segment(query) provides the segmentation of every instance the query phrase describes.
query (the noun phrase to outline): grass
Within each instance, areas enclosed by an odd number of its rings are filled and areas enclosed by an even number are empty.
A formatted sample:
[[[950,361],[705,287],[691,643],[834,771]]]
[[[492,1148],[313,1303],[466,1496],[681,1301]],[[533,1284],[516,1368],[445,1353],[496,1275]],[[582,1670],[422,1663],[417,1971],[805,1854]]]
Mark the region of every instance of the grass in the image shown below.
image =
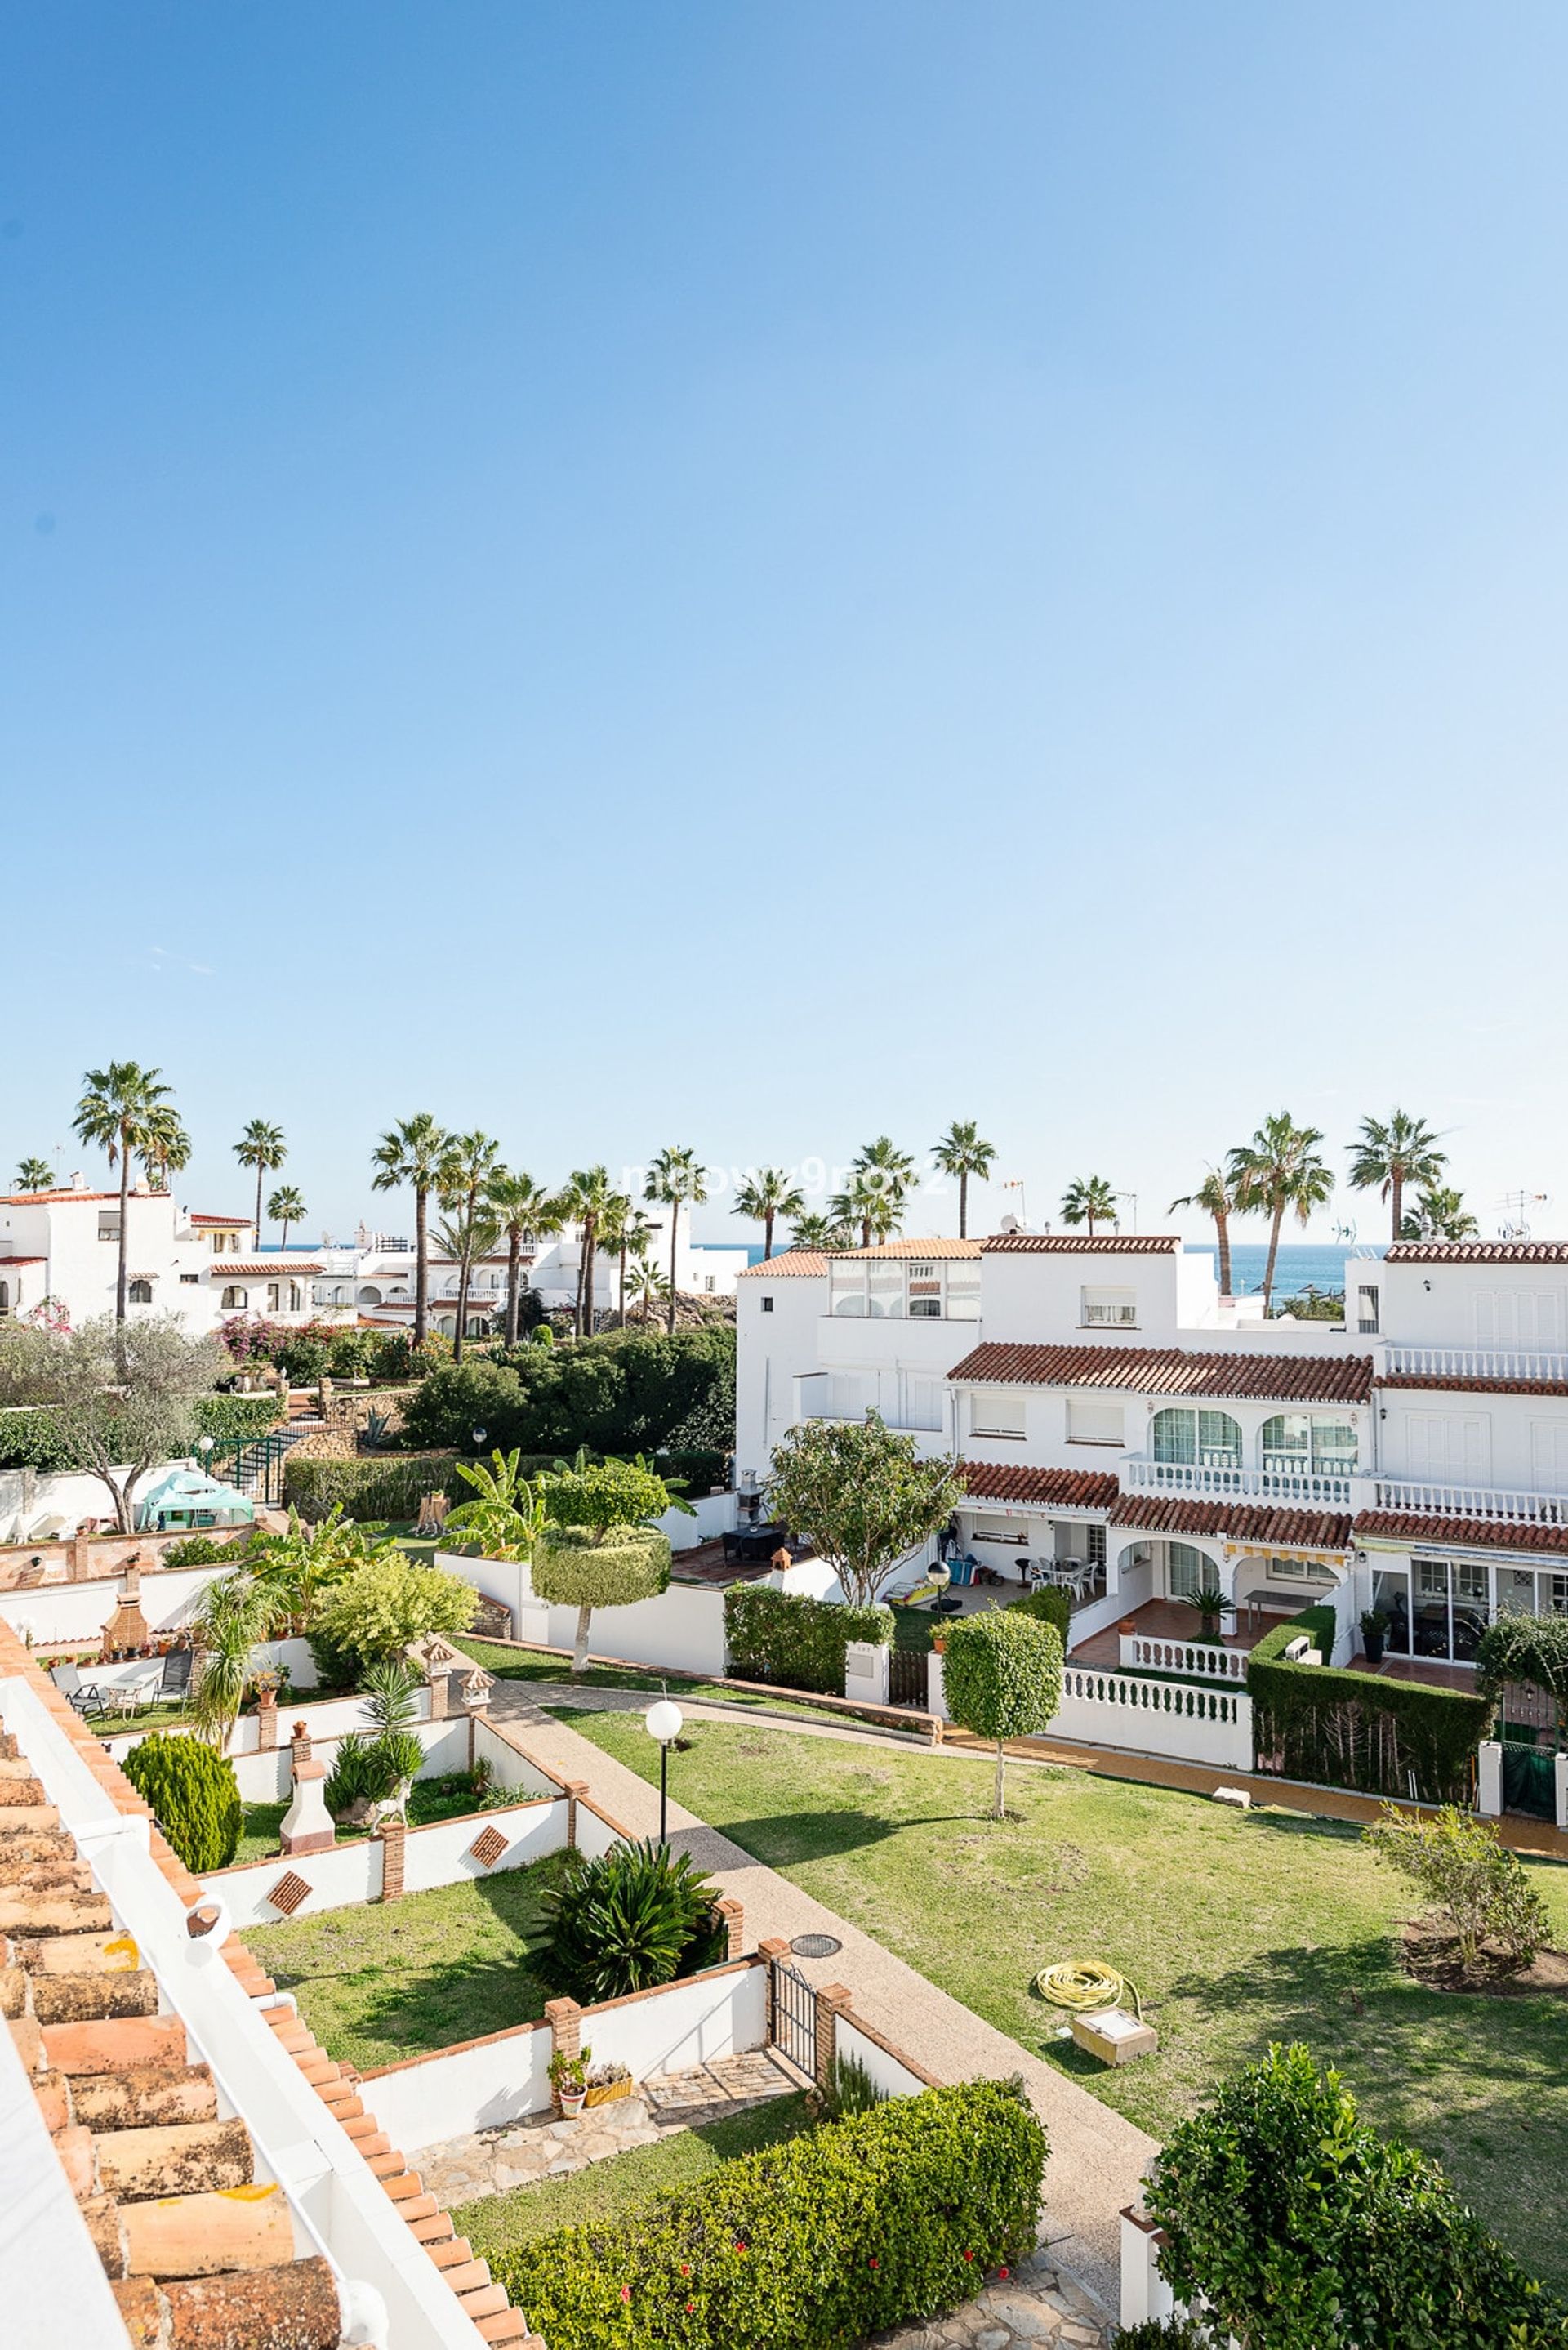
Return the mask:
[[[415,1781],[406,1808],[409,1827],[420,1827],[477,1811],[481,1807],[470,1783],[450,1793],[442,1792],[445,1781]],[[244,1805],[244,1819],[240,1846],[235,1856],[236,1865],[278,1856],[281,1822],[288,1807],[288,1800],[274,1803],[250,1803]],[[362,1838],[369,1834],[369,1827],[337,1823],[336,1840],[341,1844]]]
[[[294,1991],[305,2019],[332,2059],[367,2069],[538,2019],[552,1991],[542,1970],[547,1930],[542,1896],[560,1880],[562,1862],[554,1856],[533,1866],[410,1896],[394,1903],[353,1907],[272,1927],[246,1929],[244,1941],[280,1988]]]
[[[506,2251],[566,2225],[613,2226],[627,2221],[657,2191],[691,2187],[723,2161],[788,2140],[810,2127],[803,2094],[771,2099],[743,2113],[695,2128],[671,2132],[652,2145],[636,2147],[557,2179],[548,2179],[466,2204],[452,2213],[456,2232],[469,2240],[476,2258],[493,2260]]]
[[[667,1676],[628,1668],[592,1667],[582,1676],[572,1675],[569,1659],[543,1652],[509,1648],[462,1634],[453,1642],[487,1671],[501,1679],[661,1693],[666,1690],[678,1702],[684,1699],[724,1704],[753,1712],[761,1711],[818,1721],[843,1717],[812,1705],[803,1694],[797,1701],[735,1690],[724,1684]]]
[[[1061,1770],[1011,1768],[1007,1824],[987,1819],[991,1763],[803,1741],[762,1724],[694,1723],[675,1778],[680,1801],[907,1960],[923,1974],[1159,2138],[1196,2106],[1210,2085],[1278,2041],[1300,2040],[1342,2072],[1370,2121],[1437,2156],[1496,2234],[1559,2290],[1568,2288],[1568,2241],[1536,2222],[1558,2203],[1568,2155],[1568,2008],[1560,1998],[1453,1995],[1415,1984],[1397,1965],[1396,1935],[1415,1907],[1410,1888],[1371,1857],[1354,1826],[1270,1808],[1237,1814],[1199,1797]],[[1105,1960],[1134,1981],[1161,2038],[1158,2054],[1119,2071],[1106,2071],[1056,2036],[1064,2019],[1032,1991],[1033,1974],[1053,1960]],[[574,1726],[646,1779],[658,1775],[641,1724],[622,1716],[581,1714]],[[1529,1865],[1552,1918],[1554,1943],[1568,1947],[1568,1868]]]

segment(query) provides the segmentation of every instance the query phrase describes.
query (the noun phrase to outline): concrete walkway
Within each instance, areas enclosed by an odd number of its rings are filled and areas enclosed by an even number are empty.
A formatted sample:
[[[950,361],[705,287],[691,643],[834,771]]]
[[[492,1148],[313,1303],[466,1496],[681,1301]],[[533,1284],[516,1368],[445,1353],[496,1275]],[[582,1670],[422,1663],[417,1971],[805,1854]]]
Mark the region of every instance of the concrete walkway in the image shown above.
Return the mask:
[[[1111,2312],[1117,2304],[1120,2209],[1137,2199],[1141,2174],[1157,2143],[1078,2085],[964,2007],[866,1934],[671,1801],[670,1842],[745,1907],[745,1942],[826,1932],[843,1946],[831,1959],[793,1961],[814,1986],[840,1981],[851,1990],[857,2012],[941,2080],[1022,2075],[1050,2138],[1044,2246]],[[569,1727],[543,1712],[540,1702],[564,1701],[549,1685],[496,1682],[489,1711],[525,1751],[563,1776],[588,1780],[595,1800],[633,1836],[658,1835],[659,1791]],[[648,1693],[576,1690],[568,1700],[587,1710],[649,1702]],[[867,1734],[789,1722],[777,1725],[805,1734],[865,1738]],[[692,1704],[689,1711],[733,1720],[732,1711]]]

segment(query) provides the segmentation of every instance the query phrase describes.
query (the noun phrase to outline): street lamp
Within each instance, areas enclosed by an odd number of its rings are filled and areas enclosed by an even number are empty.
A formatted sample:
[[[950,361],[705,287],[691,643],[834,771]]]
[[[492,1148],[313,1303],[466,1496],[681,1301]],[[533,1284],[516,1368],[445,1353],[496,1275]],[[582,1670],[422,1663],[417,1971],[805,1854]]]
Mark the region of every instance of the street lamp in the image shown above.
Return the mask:
[[[476,1425],[472,1430],[472,1436],[476,1457],[484,1444],[488,1432],[483,1425]]]
[[[213,1440],[210,1434],[204,1434],[199,1440],[199,1450],[202,1457],[203,1472],[210,1471],[210,1458],[213,1446]]]
[[[933,1606],[940,1600],[950,1584],[950,1573],[945,1563],[938,1559],[927,1568],[927,1580],[932,1587]]]
[[[649,1735],[659,1742],[660,1749],[660,1798],[659,1839],[661,1845],[667,1844],[667,1785],[668,1758],[670,1743],[679,1736],[684,1719],[680,1710],[666,1695],[649,1707],[645,1718],[645,1726]]]

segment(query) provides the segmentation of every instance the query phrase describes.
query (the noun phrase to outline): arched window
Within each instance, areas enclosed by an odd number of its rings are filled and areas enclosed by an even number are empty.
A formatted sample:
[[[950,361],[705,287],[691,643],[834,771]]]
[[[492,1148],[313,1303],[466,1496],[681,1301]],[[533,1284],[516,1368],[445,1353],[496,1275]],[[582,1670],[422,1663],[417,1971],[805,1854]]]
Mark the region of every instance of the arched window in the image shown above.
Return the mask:
[[[1356,1430],[1347,1422],[1324,1415],[1294,1412],[1275,1415],[1265,1423],[1262,1434],[1262,1467],[1270,1471],[1347,1475],[1355,1472],[1357,1457]]]
[[[248,1292],[243,1288],[232,1285],[224,1288],[222,1294],[221,1305],[224,1311],[246,1310],[248,1305]]]
[[[152,1284],[147,1279],[136,1279],[130,1284],[128,1294],[129,1302],[137,1305],[151,1305],[152,1301]]]
[[[11,1304],[8,1283],[0,1279],[0,1315],[9,1315]]]
[[[1238,1469],[1242,1465],[1242,1438],[1240,1425],[1228,1414],[1218,1410],[1173,1408],[1156,1413],[1152,1424],[1153,1456],[1157,1461]]]
[[[358,1303],[363,1305],[379,1305],[382,1302],[381,1292],[378,1287],[367,1284],[358,1291]]]

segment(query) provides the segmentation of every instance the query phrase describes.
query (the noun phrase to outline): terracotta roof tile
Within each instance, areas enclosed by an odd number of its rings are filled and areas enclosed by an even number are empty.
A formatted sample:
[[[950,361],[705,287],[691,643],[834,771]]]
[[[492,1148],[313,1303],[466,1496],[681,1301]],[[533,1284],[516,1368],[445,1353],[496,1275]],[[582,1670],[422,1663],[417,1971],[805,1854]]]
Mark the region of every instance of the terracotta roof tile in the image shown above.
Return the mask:
[[[773,1258],[742,1269],[736,1278],[755,1277],[805,1277],[826,1274],[831,1261],[830,1253],[799,1249],[788,1249],[778,1253]]]
[[[1391,1374],[1374,1379],[1374,1387],[1395,1389],[1515,1394],[1546,1397],[1568,1397],[1568,1380],[1416,1374]]]
[[[1110,1523],[1158,1534],[1223,1536],[1235,1541],[1337,1552],[1349,1549],[1353,1523],[1349,1514],[1248,1504],[1235,1504],[1151,1495],[1127,1494],[1109,1512]]]
[[[1069,1508],[1108,1509],[1117,1499],[1120,1485],[1115,1473],[1075,1470],[1033,1468],[1018,1465],[965,1461],[961,1463],[966,1492],[971,1498]]]
[[[214,1256],[208,1265],[209,1274],[215,1279],[228,1279],[237,1275],[250,1278],[276,1277],[286,1274],[289,1275],[320,1275],[325,1268],[317,1262],[241,1261],[235,1258]]]
[[[1168,1254],[1179,1253],[1183,1245],[1179,1235],[1107,1235],[1047,1234],[1018,1232],[990,1235],[981,1244],[986,1253],[1126,1254]]]
[[[1455,1242],[1422,1241],[1393,1243],[1386,1249],[1383,1263],[1394,1264],[1500,1264],[1568,1263],[1568,1241],[1475,1241]]]
[[[223,1229],[251,1229],[253,1221],[249,1216],[232,1216],[196,1212],[192,1211],[188,1216],[188,1222],[193,1225]]]
[[[1416,1541],[1423,1544],[1468,1549],[1483,1548],[1524,1553],[1568,1554],[1568,1525],[1444,1518],[1408,1513],[1373,1511],[1358,1514],[1354,1529],[1356,1539],[1384,1537]]]
[[[1366,1403],[1370,1396],[1372,1367],[1370,1357],[1276,1357],[1250,1353],[1205,1353],[1116,1346],[1060,1346],[985,1343],[972,1350],[948,1374],[954,1381],[1128,1389],[1148,1394],[1350,1403]]]
[[[979,1258],[983,1245],[980,1241],[949,1236],[901,1237],[883,1244],[833,1253],[851,1260],[924,1258],[941,1260]]]
[[[118,1205],[119,1195],[118,1189],[111,1191],[79,1191],[68,1186],[53,1188],[35,1192],[21,1192],[0,1196],[0,1207],[33,1206],[67,1201],[90,1202],[112,1202]],[[130,1195],[132,1199],[151,1197],[165,1198],[167,1193],[139,1193],[133,1191]]]

